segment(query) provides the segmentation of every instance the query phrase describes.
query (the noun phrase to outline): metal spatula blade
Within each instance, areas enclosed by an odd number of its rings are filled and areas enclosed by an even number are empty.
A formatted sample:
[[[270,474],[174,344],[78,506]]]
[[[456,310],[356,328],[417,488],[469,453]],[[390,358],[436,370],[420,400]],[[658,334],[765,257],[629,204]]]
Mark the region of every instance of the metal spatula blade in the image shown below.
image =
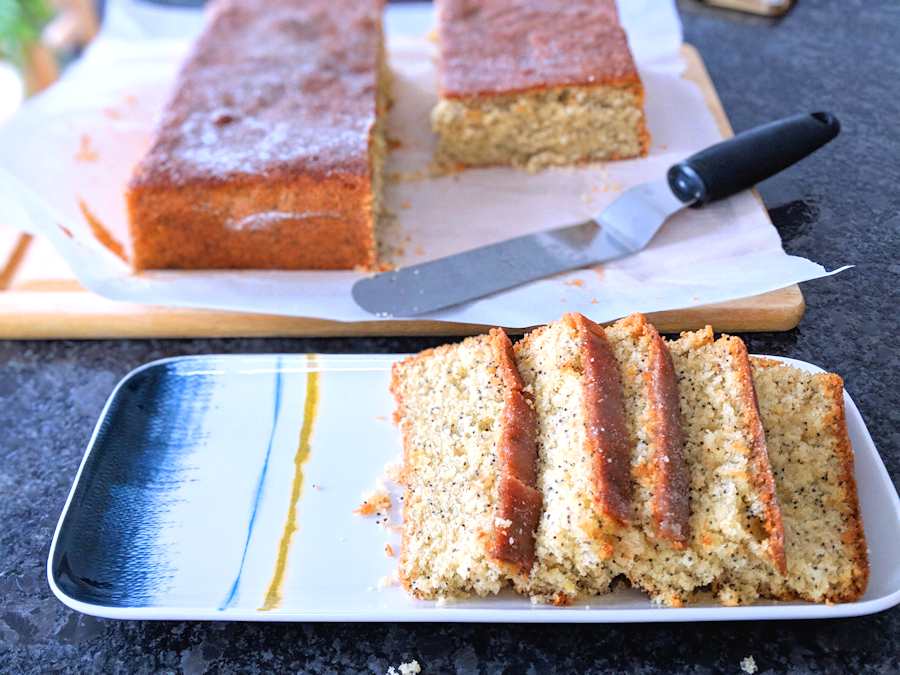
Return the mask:
[[[640,250],[646,245],[668,216],[686,205],[671,193],[665,180],[631,188],[597,218],[576,224],[514,238],[424,263],[376,275],[356,282],[351,290],[355,301],[365,310],[381,316],[414,316],[434,311],[566,271],[622,257]]]
[[[826,112],[792,116],[751,130],[703,150],[669,169],[667,178],[634,187],[626,191],[600,214],[588,221],[519,237],[356,281],[352,289],[353,299],[365,310],[375,315],[389,317],[411,317],[439,310],[563,272],[620,258],[643,250],[670,215],[690,205],[698,206],[739,192],[799,161],[835,137],[841,128],[837,119]]]

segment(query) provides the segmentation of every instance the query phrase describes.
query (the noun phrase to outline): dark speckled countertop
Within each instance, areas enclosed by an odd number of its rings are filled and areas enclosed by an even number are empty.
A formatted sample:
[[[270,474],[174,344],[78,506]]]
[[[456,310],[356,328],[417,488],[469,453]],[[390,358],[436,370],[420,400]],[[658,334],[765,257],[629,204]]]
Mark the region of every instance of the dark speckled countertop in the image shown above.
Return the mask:
[[[385,672],[389,666],[416,658],[427,673],[740,672],[740,659],[752,654],[761,672],[900,673],[900,608],[863,618],[831,621],[579,626],[503,625],[277,624],[126,622],[97,619],[68,610],[52,596],[46,581],[46,562],[52,533],[98,413],[115,383],[129,370],[147,361],[171,355],[225,352],[390,352],[418,350],[439,340],[404,339],[244,340],[0,342],[0,671],[11,672],[231,672]],[[736,130],[791,113],[821,109],[834,112],[843,121],[843,134],[819,155],[763,185],[761,191],[788,250],[833,267],[845,262],[858,264],[852,271],[803,285],[809,309],[799,328],[789,333],[746,335],[751,351],[798,357],[840,372],[860,408],[896,486],[900,471],[900,354],[896,347],[900,274],[900,56],[900,4],[892,0],[803,0],[782,20],[767,20],[705,7],[692,0],[681,1],[686,39],[701,50]]]

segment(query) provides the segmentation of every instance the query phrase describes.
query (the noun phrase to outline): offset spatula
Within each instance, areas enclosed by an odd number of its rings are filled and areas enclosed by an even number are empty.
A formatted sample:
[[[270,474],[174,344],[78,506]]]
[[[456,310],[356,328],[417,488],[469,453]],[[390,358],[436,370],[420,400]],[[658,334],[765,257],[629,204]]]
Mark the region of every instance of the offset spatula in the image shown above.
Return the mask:
[[[435,311],[559,273],[627,256],[642,250],[670,216],[686,207],[699,207],[742,191],[796,163],[830,141],[839,133],[840,124],[832,114],[818,113],[796,115],[755,128],[699,152],[670,168],[666,178],[634,187],[626,191],[596,217],[584,222],[514,238],[424,263],[358,280],[352,288],[353,299],[364,309],[379,316],[408,317]]]

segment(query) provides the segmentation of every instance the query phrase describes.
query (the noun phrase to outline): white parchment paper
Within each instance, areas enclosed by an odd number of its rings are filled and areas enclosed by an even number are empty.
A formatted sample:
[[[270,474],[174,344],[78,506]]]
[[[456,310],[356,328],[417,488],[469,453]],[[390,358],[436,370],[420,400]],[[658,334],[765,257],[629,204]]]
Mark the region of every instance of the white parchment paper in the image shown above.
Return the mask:
[[[129,0],[110,1],[104,32],[60,83],[28,103],[0,132],[0,218],[49,237],[87,288],[109,298],[152,304],[246,311],[347,321],[373,319],[354,304],[349,291],[359,272],[164,271],[136,274],[95,240],[81,207],[85,207],[120,240],[127,240],[123,190],[131,168],[148,145],[153,123],[193,35],[202,26],[198,12],[152,9]],[[392,6],[387,14],[389,57],[395,76],[395,104],[389,119],[389,136],[400,143],[389,158],[386,203],[395,217],[384,229],[385,247],[395,265],[419,262],[522,234],[579,221],[599,212],[627,187],[663,176],[669,165],[722,138],[698,88],[682,78],[680,24],[673,3],[656,0],[630,0],[620,3],[622,16],[646,89],[646,111],[653,140],[649,158],[550,170],[535,175],[509,169],[472,170],[439,178],[426,177],[433,147],[428,115],[436,99],[433,43],[425,37],[433,21],[430,6]],[[633,312],[672,309],[755,295],[828,274],[819,264],[783,253],[778,235],[758,201],[748,192],[700,210],[687,210],[672,218],[645,251],[632,257],[534,283],[427,316],[439,320],[521,326],[554,320],[564,311],[580,311],[601,322]]]

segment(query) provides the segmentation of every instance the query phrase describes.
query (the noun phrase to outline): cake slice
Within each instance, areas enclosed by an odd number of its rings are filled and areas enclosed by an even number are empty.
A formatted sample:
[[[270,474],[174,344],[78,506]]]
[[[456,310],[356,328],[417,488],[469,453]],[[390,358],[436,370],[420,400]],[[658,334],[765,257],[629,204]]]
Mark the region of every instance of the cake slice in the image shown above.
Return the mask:
[[[133,267],[138,270],[168,268],[195,269],[235,268],[328,269],[372,268],[376,263],[376,221],[380,209],[381,167],[385,151],[383,124],[388,98],[388,73],[384,55],[381,18],[383,0],[215,0],[207,24],[181,70],[149,148],[133,173],[127,192]]]
[[[621,530],[613,558],[617,567],[634,585],[647,591],[656,602],[679,606],[697,587],[698,582],[689,567],[690,554],[686,550],[690,542],[690,470],[685,458],[678,383],[670,353],[664,340],[643,315],[635,314],[606,328],[605,332],[618,364],[624,394],[625,418],[629,436],[632,495],[632,526]]]
[[[438,137],[437,163],[455,165],[511,165],[534,170],[549,166],[596,160],[620,159],[645,155],[650,144],[643,109],[644,90],[613,0],[438,0],[439,70],[439,102],[432,112],[432,126]]]
[[[691,545],[680,563],[697,579],[698,586],[707,585],[723,604],[747,603],[771,595],[781,584],[786,570],[782,518],[776,494],[746,348],[739,338],[726,335],[714,341],[711,328],[683,335],[669,345],[678,379],[680,404],[685,440],[685,453],[691,476]]]
[[[537,415],[537,485],[545,504],[536,532],[534,565],[528,579],[517,579],[517,588],[537,600],[563,604],[579,596],[606,592],[618,572],[612,560],[617,535],[631,521],[630,449],[622,385],[615,357],[602,329],[579,314],[570,314],[555,323],[536,330],[515,345],[516,360],[527,391],[532,394]]]
[[[405,486],[400,580],[414,596],[425,599],[494,594],[511,581],[526,578],[534,560],[534,534],[541,509],[541,495],[536,489],[535,414],[516,367],[511,344],[503,330],[495,329],[486,335],[470,338],[457,345],[446,345],[409,358],[393,366],[391,389],[397,404],[396,415],[403,437],[403,482]]]
[[[799,598],[815,602],[848,602],[858,600],[865,591],[869,572],[865,537],[856,491],[853,453],[847,433],[843,401],[843,382],[838,375],[827,373],[809,373],[769,359],[752,358],[753,375],[784,522],[787,573],[783,589],[777,595],[785,599]]]

